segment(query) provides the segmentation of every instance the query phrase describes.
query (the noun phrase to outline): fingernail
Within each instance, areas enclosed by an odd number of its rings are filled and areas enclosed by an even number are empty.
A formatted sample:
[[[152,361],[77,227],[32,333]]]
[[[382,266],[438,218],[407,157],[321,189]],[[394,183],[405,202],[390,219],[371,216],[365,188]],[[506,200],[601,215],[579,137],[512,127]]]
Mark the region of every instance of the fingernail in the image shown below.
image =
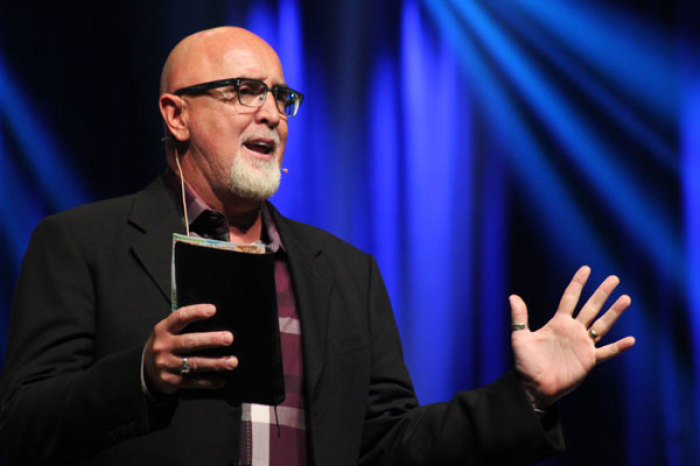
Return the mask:
[[[230,345],[233,341],[233,337],[232,333],[228,332],[224,334],[222,340],[223,344],[228,345]]]
[[[238,360],[235,356],[231,356],[229,360],[229,366],[232,368],[236,368],[238,365]]]

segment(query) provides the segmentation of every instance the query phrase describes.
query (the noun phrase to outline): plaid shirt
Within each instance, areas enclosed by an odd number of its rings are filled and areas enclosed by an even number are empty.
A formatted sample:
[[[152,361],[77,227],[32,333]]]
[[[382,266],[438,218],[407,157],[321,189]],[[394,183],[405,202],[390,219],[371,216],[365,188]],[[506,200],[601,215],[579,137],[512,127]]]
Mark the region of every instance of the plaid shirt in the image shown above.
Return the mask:
[[[242,407],[239,466],[249,466],[306,465],[306,437],[305,410],[303,392],[303,367],[301,329],[288,267],[286,251],[270,213],[264,205],[262,209],[263,233],[268,248],[275,253],[275,279],[279,319],[284,378],[286,394],[284,402],[275,408],[265,405],[243,403]],[[230,241],[229,226],[223,214],[210,209],[187,188],[186,199],[188,216],[190,221],[190,235],[226,241]],[[175,176],[175,181],[179,186],[179,179]]]

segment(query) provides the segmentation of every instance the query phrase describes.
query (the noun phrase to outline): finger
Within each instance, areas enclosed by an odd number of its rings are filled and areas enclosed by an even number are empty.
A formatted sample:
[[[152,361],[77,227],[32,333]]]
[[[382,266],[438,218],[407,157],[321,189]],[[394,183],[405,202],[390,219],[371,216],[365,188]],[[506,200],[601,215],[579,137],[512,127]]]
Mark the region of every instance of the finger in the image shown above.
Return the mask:
[[[587,266],[582,266],[575,274],[571,281],[565,290],[560,301],[557,311],[568,315],[572,315],[580,297],[583,288],[590,275],[591,269]]]
[[[598,337],[594,340],[597,341],[607,333],[620,316],[631,304],[631,298],[627,295],[621,295],[616,301],[606,312],[591,325],[589,331],[594,330]]]
[[[520,296],[514,294],[509,297],[509,302],[511,309],[511,321],[512,325],[519,325],[524,324],[526,329],[528,328],[528,313],[526,304]]]
[[[582,308],[577,317],[576,320],[582,323],[585,327],[589,326],[591,322],[600,311],[606,301],[618,285],[620,281],[617,276],[612,275],[606,278],[591,296]]]
[[[234,370],[238,367],[238,357],[230,355],[232,356],[211,357],[203,356],[187,356],[187,365],[189,368],[190,374],[195,374],[203,372],[222,372]],[[182,358],[179,358],[179,362],[177,367],[173,368],[173,372],[181,374],[182,364]]]
[[[172,338],[172,352],[180,354],[194,352],[199,350],[229,346],[233,343],[234,337],[232,333],[228,331],[219,331],[215,332],[201,332],[185,333],[177,335]]]
[[[188,374],[184,375],[172,373],[164,373],[162,377],[164,384],[169,388],[168,393],[173,393],[180,389],[192,389],[196,388],[203,389],[211,389],[224,388],[227,379],[222,375],[210,374]]]
[[[635,337],[629,336],[613,343],[597,348],[595,353],[596,357],[596,364],[604,362],[630,349],[636,342]]]
[[[215,314],[216,310],[215,306],[211,304],[195,304],[197,305],[184,306],[171,313],[165,322],[168,330],[172,333],[176,334],[180,332],[189,325],[194,322],[207,319],[211,317]]]

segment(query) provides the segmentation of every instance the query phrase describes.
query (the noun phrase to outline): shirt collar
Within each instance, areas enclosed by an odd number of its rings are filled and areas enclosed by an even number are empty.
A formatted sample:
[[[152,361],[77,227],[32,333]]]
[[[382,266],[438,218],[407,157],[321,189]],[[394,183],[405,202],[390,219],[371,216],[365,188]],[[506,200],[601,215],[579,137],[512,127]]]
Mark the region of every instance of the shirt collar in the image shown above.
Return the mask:
[[[204,217],[215,220],[208,220],[218,223],[217,230],[223,230],[225,226],[227,242],[229,240],[228,233],[229,225],[223,214],[211,208],[192,191],[185,182],[185,204],[187,207],[187,214],[190,228],[197,227],[197,221],[201,221]],[[276,253],[281,250],[286,252],[286,249],[282,241],[275,223],[267,203],[263,203],[261,211],[263,235],[263,239],[269,251]],[[179,201],[178,205],[182,204],[182,199],[180,179],[178,175],[168,168],[167,176],[169,188]],[[190,230],[190,235],[202,236],[198,232]]]

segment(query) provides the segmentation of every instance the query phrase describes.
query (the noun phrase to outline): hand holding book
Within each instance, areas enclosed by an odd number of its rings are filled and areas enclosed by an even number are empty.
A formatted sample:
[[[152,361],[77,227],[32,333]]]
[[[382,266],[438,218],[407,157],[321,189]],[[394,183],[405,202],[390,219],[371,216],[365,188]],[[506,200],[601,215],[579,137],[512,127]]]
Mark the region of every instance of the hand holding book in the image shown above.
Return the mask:
[[[245,402],[268,404],[280,404],[285,395],[278,320],[273,256],[262,249],[247,246],[243,249],[231,243],[174,235],[172,267],[173,313],[156,326],[144,353],[144,363],[147,382],[163,393],[170,394],[177,392],[182,397],[212,397],[223,398],[234,404]],[[192,390],[179,391],[180,387]]]
[[[222,389],[227,381],[221,374],[235,369],[238,365],[238,359],[232,355],[210,356],[188,356],[193,353],[214,348],[226,348],[232,344],[234,337],[230,331],[199,332],[195,333],[181,333],[185,328],[194,323],[209,319],[216,314],[216,307],[210,304],[197,304],[179,308],[156,325],[144,349],[144,372],[148,388],[164,395],[173,394],[180,389]],[[182,374],[182,361],[185,356],[190,369],[190,374]]]

